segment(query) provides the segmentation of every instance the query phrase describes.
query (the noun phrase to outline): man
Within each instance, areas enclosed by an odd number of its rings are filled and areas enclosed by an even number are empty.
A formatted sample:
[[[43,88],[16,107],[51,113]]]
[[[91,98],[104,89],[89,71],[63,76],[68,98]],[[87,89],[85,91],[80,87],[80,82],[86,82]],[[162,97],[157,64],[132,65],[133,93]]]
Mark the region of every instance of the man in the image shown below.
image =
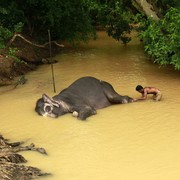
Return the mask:
[[[148,99],[147,98],[148,93],[149,94],[153,94],[153,99],[156,101],[160,101],[162,97],[162,93],[161,92],[158,88],[152,87],[144,87],[144,88],[140,85],[139,84],[136,88],[136,92],[137,91],[142,94],[142,97],[138,99],[135,99],[135,101]]]

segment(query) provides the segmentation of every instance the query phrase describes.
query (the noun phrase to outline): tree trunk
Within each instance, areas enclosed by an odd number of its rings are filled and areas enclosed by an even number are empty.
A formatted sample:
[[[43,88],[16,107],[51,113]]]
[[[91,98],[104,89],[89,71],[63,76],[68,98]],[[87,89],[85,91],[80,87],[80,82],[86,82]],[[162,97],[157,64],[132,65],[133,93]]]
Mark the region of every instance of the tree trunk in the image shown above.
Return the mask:
[[[150,17],[155,20],[159,20],[159,18],[157,14],[158,14],[154,9],[152,5],[148,2],[146,1],[148,0],[135,0],[136,2],[140,7],[145,14],[149,17]]]

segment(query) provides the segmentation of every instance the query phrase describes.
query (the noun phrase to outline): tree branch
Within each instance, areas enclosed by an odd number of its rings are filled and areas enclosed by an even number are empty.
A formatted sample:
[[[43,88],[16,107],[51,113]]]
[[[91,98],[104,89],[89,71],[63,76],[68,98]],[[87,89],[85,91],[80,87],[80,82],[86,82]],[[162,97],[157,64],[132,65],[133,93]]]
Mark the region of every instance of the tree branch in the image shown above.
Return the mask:
[[[159,18],[157,14],[152,5],[148,2],[146,1],[148,0],[135,0],[136,2],[141,8],[146,15],[154,19],[155,20],[159,20]]]
[[[3,50],[4,53],[7,52],[12,43],[14,42],[17,37],[21,38],[23,40],[27,43],[33,45],[31,46],[35,46],[41,48],[45,48],[49,43],[53,43],[58,46],[60,47],[64,47],[64,45],[62,44],[60,44],[55,41],[47,42],[41,45],[42,44],[37,44],[30,41],[24,37],[20,34],[15,32],[13,36],[7,44],[5,48]]]

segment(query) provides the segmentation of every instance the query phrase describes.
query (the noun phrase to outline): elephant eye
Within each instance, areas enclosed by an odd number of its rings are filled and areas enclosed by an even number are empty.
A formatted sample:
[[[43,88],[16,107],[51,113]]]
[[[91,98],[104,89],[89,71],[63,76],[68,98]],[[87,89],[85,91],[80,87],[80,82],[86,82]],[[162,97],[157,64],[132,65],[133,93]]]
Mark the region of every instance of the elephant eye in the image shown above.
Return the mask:
[[[50,104],[45,104],[44,107],[44,111],[48,113],[51,113],[53,109],[53,106],[49,105]]]

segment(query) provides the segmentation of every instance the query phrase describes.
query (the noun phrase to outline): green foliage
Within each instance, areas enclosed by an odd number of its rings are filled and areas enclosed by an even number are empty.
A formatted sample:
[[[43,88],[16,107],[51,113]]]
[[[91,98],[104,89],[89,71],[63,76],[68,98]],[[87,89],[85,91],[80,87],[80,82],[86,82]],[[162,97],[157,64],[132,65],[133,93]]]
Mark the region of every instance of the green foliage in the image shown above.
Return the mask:
[[[8,0],[10,1],[2,0],[1,0],[0,9],[0,25],[1,25],[6,28],[7,28],[11,31],[12,31],[16,30],[14,28],[20,21],[23,24],[25,22],[25,18],[22,10],[21,9],[20,10],[16,1]]]
[[[12,38],[13,33],[8,29],[3,27],[4,26],[0,26],[0,49],[3,49],[4,48],[7,41],[11,36]]]
[[[21,20],[22,20],[22,12],[17,9],[16,3],[9,1],[2,0],[0,6],[0,49],[6,48],[5,47],[7,43],[10,39],[13,36],[14,32],[21,32],[21,31],[23,27],[23,23],[18,21]]]
[[[119,0],[115,1],[111,0],[109,1],[108,1],[104,4],[101,7],[99,17],[100,15],[100,20],[101,24],[105,27],[108,34],[110,36],[119,41],[121,40],[124,44],[128,43],[131,39],[131,38],[127,36],[131,31],[132,28],[130,24],[132,23],[132,15],[128,9],[130,3],[131,5],[131,1],[129,1],[128,7],[126,3],[128,3],[127,1]]]
[[[70,1],[64,0],[46,0],[48,1],[40,0],[25,0],[23,4],[20,0],[18,3],[18,7],[23,11],[26,18],[26,31],[29,31],[29,34],[36,38],[42,37],[44,41],[48,39],[47,33],[49,28],[51,32],[52,40],[56,39],[60,40],[77,41],[81,40],[86,41],[90,37],[94,35],[94,29],[92,25],[91,20],[89,17],[89,10],[86,3],[82,0],[74,0]]]
[[[0,9],[0,25],[12,32],[17,31],[22,31],[27,34],[38,40],[43,42],[48,40],[48,30],[52,31],[51,32],[51,36],[52,40],[65,40],[73,42],[76,41],[87,41],[91,37],[95,37],[95,31],[94,26],[98,25],[106,27],[108,35],[119,41],[123,41],[123,43],[127,43],[130,39],[130,38],[126,36],[131,30],[131,26],[129,24],[131,21],[131,15],[127,8],[131,5],[131,0],[108,0],[104,1],[100,0],[73,0],[69,1],[65,0],[24,0],[23,2],[20,0],[1,0]],[[16,26],[21,27],[17,30]],[[19,24],[21,21],[21,25]]]
[[[23,30],[24,33],[28,34],[34,38],[43,42],[48,40],[48,30],[52,31],[51,32],[51,36],[52,40],[58,40],[79,41],[81,40],[86,41],[90,37],[95,35],[94,27],[92,26],[92,22],[89,16],[89,9],[88,5],[85,0],[74,0],[70,1],[62,0],[46,0],[48,1],[40,0],[24,0],[23,2],[20,0],[1,0],[0,9],[0,25],[5,28],[6,28],[10,31],[15,32]]]
[[[14,32],[19,33],[22,31],[24,24],[21,22],[20,22],[14,25]]]
[[[172,8],[170,8],[168,12],[165,15],[164,19],[158,21],[154,21],[151,19],[149,19],[142,24],[141,29],[140,37],[143,39],[145,51],[153,58],[155,63],[156,62],[161,65],[165,65],[169,64],[173,65],[176,69],[180,70],[180,9]]]
[[[23,24],[21,23],[17,23],[19,24],[14,25],[13,29],[15,30],[12,31],[9,29],[1,25],[0,26],[0,49],[4,49],[7,43],[12,37],[15,31],[16,32],[21,32],[21,30],[23,26]],[[10,52],[8,53],[13,54],[11,52],[13,51],[11,47],[11,50],[9,50]],[[13,53],[14,57],[15,55],[15,53]],[[13,50],[16,51],[16,49]]]
[[[14,61],[15,65],[18,63],[27,63],[23,61],[22,61],[16,56],[17,48],[12,48],[10,47],[8,52],[7,55],[7,56],[12,58]]]
[[[180,5],[179,0],[149,0],[152,4],[156,4],[155,5],[158,9],[161,14],[164,15],[165,15],[168,10],[172,7],[176,8],[179,7],[180,7]]]
[[[86,41],[91,37],[95,37],[95,26],[103,26],[106,30],[109,36],[110,36],[118,41],[121,41],[125,44],[130,41],[129,33],[133,30],[131,25],[134,21],[133,13],[136,14],[138,9],[133,9],[133,0],[73,0],[69,1],[65,0],[19,0],[1,0],[0,7],[0,49],[4,48],[6,44],[15,32],[21,32],[29,35],[33,38],[40,41],[40,40],[44,42],[48,40],[48,30],[50,30],[52,40],[63,40],[73,42]],[[178,6],[179,0],[147,0],[156,7],[157,12],[164,18],[158,22],[148,18],[143,18],[146,16],[140,16],[137,20],[141,21],[140,34],[141,39],[143,39],[145,46],[145,51],[153,57],[154,61],[162,65],[169,64],[173,65],[176,69],[180,69],[180,47],[179,43],[180,35],[180,10],[176,8],[170,8]],[[10,56],[13,50],[10,50]]]

